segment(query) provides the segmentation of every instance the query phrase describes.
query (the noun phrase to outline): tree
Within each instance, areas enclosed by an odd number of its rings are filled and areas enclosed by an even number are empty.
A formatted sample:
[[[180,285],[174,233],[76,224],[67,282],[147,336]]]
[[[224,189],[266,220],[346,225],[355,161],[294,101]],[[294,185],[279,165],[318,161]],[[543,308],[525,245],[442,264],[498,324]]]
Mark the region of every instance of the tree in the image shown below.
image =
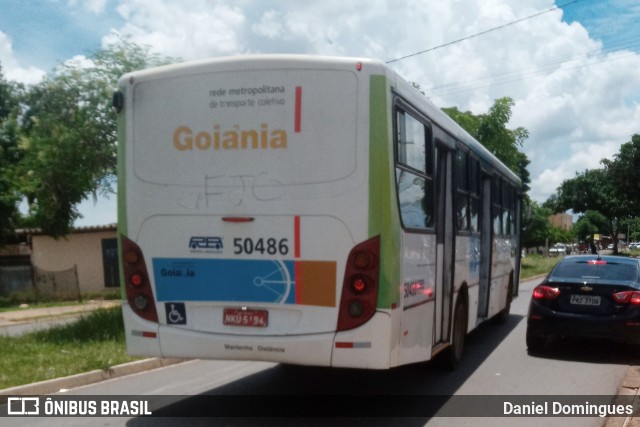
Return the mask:
[[[525,203],[523,207],[524,212],[522,224],[522,245],[527,248],[543,246],[547,243],[547,239],[551,238],[551,225],[548,218],[552,214],[551,210],[540,205],[534,201],[530,201],[529,203]]]
[[[623,225],[623,229],[627,228],[626,229],[628,235],[627,238],[628,242],[636,242],[640,241],[640,217],[636,216],[628,219]]]
[[[609,178],[614,184],[620,194],[625,196],[630,216],[637,216],[640,212],[640,134],[634,134],[629,142],[622,144],[619,153],[614,156],[613,160],[603,159],[602,162]]]
[[[455,107],[442,109],[448,115],[515,173],[519,176],[523,184],[523,193],[529,190],[530,175],[527,169],[530,162],[524,153],[519,151],[529,134],[525,128],[508,129],[507,126],[512,114],[511,110],[514,104],[513,100],[507,96],[496,100],[487,114],[476,116],[469,112],[461,112]]]
[[[582,173],[577,173],[575,178],[564,181],[558,189],[557,194],[553,196],[556,213],[571,210],[576,213],[585,213],[589,211],[596,211],[603,215],[606,219],[614,241],[614,252],[617,252],[617,237],[620,231],[621,219],[627,216],[629,212],[629,202],[624,195],[620,193],[617,186],[608,175],[605,169],[586,170]]]
[[[18,122],[20,93],[22,88],[18,85],[9,83],[4,79],[0,65],[0,244],[6,243],[16,227],[19,216],[17,205],[20,197],[14,185],[15,179],[15,169],[18,162],[22,159],[23,151],[20,147],[20,142]]]
[[[86,61],[69,62],[60,67],[57,72],[29,90],[26,96],[23,132],[26,143],[26,157],[21,163],[22,177],[21,190],[28,200],[31,214],[36,225],[55,237],[67,234],[76,218],[80,216],[77,206],[86,196],[112,192],[116,174],[117,129],[115,113],[110,104],[119,78],[127,72],[169,62],[171,58],[162,58],[146,49],[136,45],[125,38],[121,38],[104,49],[96,52]]]
[[[514,171],[518,172],[522,159],[523,154],[518,149],[522,147],[523,142],[528,138],[528,132],[525,128],[519,127],[512,130],[506,127],[512,115],[511,109],[514,104],[513,99],[505,97],[495,100],[495,101],[488,114],[481,117],[480,125],[477,132],[478,139],[485,147]]]
[[[561,228],[557,227],[551,226],[549,230],[549,245],[557,243],[564,243],[574,241],[575,235],[572,230],[565,230]]]
[[[600,212],[589,210],[577,220],[574,226],[574,230],[579,241],[586,241],[591,240],[594,234],[611,234],[611,230],[609,228],[609,224],[606,217],[604,217]]]
[[[456,107],[449,107],[441,109],[452,119],[466,131],[475,138],[479,140],[479,132],[478,132],[483,115],[477,116],[468,111],[464,112],[459,111]]]

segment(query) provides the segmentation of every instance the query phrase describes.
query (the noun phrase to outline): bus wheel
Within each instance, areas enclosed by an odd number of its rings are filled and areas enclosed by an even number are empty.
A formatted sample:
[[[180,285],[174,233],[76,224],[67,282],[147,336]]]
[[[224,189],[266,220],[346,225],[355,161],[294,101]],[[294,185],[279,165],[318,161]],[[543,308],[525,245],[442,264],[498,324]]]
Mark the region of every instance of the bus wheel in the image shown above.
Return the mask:
[[[459,365],[463,356],[467,325],[467,312],[465,304],[461,302],[458,302],[454,312],[452,334],[450,347],[445,351],[445,366],[450,370],[455,370]]]

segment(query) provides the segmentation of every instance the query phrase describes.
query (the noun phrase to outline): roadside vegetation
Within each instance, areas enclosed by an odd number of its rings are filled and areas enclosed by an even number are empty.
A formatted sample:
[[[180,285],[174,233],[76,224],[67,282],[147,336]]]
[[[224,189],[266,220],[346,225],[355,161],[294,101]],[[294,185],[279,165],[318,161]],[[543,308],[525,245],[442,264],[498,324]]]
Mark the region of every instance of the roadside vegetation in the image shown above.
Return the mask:
[[[521,259],[521,270],[520,275],[521,279],[526,279],[548,273],[563,257],[548,257],[538,254],[529,254]]]
[[[31,290],[16,292],[11,293],[9,296],[0,296],[0,312],[38,308],[64,306],[79,304],[93,300],[116,300],[121,299],[121,294],[119,289],[106,293],[83,293],[81,301],[76,300],[62,300],[51,297],[42,296]]]
[[[109,309],[99,309],[68,325],[55,327],[47,330],[34,332],[18,337],[0,336],[0,389],[67,376],[99,369],[107,370],[113,366],[139,359],[127,355],[125,349],[124,325],[120,306]]]

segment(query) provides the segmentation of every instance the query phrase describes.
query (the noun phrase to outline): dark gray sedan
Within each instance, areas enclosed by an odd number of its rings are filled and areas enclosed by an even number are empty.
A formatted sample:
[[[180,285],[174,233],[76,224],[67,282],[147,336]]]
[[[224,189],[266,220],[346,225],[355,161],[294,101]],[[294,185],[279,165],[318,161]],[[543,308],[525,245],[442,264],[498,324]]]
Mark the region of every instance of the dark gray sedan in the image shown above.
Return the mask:
[[[640,259],[614,256],[580,255],[582,256],[569,256],[560,261],[541,284],[534,289],[529,307],[526,336],[527,349],[531,352],[542,351],[549,336],[588,338],[601,338],[635,343],[640,345]]]

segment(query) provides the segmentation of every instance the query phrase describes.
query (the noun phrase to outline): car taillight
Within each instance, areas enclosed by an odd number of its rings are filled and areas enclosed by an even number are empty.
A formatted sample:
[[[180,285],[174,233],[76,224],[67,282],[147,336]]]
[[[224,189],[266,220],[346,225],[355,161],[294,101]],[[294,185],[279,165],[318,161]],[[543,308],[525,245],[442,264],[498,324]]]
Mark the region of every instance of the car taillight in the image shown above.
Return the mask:
[[[541,300],[553,300],[557,298],[560,294],[560,290],[557,288],[544,285],[540,285],[533,289],[533,298]]]
[[[146,266],[142,252],[139,246],[128,238],[121,236],[122,254],[122,262],[125,280],[125,286],[128,303],[134,312],[139,316],[149,321],[158,323],[158,317],[155,305],[154,298]]]
[[[374,315],[377,304],[379,269],[380,237],[374,237],[354,247],[349,254],[346,266],[338,317],[337,332],[355,328],[367,322]]]
[[[621,304],[625,304],[640,305],[640,291],[624,291],[622,292],[614,293],[613,296],[615,302]]]

